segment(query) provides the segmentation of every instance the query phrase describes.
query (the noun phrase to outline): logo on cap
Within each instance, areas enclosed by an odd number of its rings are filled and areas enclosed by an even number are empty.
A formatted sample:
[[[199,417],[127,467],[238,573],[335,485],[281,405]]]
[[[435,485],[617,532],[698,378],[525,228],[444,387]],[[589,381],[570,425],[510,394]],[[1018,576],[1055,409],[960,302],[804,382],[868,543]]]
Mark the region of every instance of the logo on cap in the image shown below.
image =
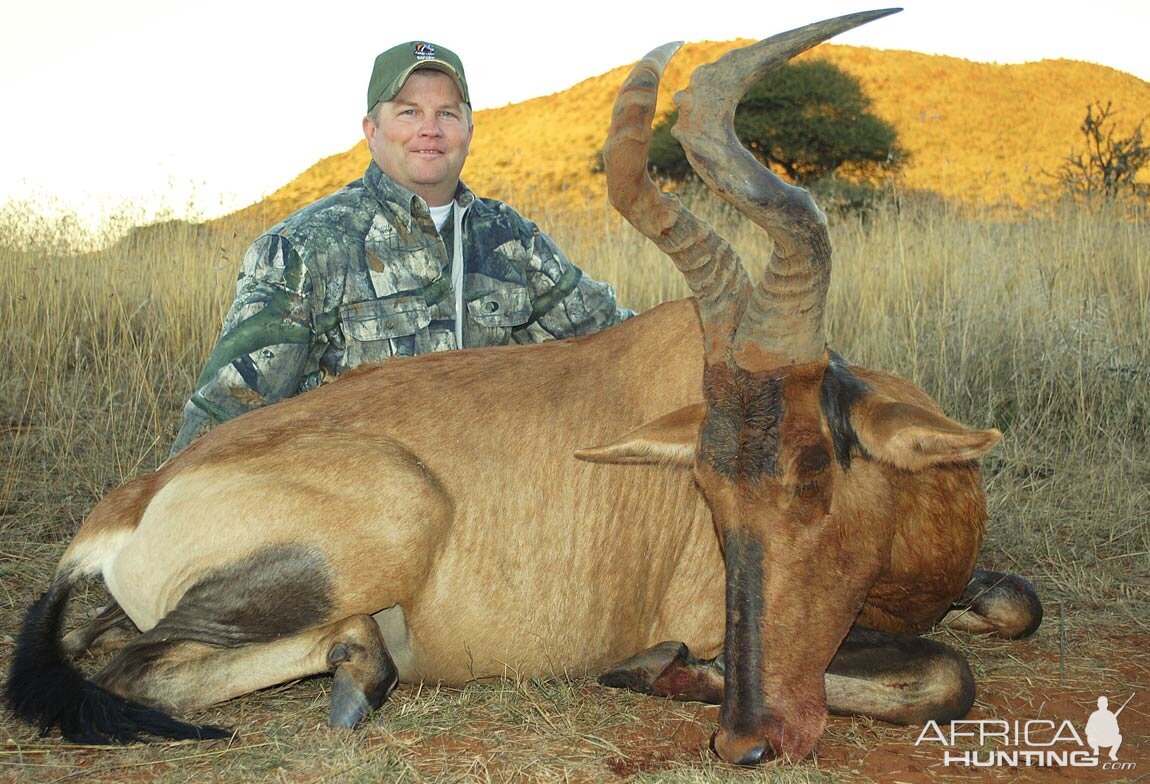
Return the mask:
[[[418,42],[414,48],[414,55],[417,60],[429,60],[434,59],[438,56],[434,46],[425,42]]]

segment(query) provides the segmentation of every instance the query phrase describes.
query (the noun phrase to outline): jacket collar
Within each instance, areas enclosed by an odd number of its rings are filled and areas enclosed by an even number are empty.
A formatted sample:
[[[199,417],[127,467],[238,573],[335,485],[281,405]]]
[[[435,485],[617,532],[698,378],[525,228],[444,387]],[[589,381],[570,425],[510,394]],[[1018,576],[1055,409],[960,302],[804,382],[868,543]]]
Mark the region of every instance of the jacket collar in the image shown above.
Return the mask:
[[[365,172],[363,180],[368,191],[383,207],[393,212],[398,220],[403,221],[406,229],[411,229],[416,216],[430,219],[430,211],[424,199],[400,184],[381,170],[373,160],[369,164]],[[474,194],[462,181],[458,184],[454,197],[454,203],[461,208],[468,208],[476,199]]]

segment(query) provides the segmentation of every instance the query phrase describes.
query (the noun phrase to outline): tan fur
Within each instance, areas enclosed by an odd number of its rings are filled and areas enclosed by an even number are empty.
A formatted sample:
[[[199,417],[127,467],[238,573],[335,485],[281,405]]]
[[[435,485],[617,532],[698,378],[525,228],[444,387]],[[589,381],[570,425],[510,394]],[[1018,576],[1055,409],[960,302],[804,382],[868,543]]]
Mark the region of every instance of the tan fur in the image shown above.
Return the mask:
[[[107,568],[109,560],[118,552],[137,525],[152,497],[163,484],[163,476],[158,472],[131,481],[115,490],[99,502],[88,515],[83,525],[66,550],[61,560],[61,568],[66,567],[87,574],[101,573]]]

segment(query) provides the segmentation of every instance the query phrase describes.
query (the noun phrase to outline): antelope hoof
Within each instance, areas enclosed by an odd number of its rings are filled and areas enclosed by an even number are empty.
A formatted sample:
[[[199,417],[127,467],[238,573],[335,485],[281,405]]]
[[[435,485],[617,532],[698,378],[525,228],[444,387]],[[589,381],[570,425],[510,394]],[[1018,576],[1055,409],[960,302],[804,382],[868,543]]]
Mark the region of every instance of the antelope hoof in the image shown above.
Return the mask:
[[[398,683],[397,673],[389,657],[384,654],[377,667],[370,669],[363,677],[357,678],[357,662],[353,660],[351,650],[343,643],[336,643],[329,654],[329,662],[335,666],[332,690],[332,698],[329,716],[329,725],[336,727],[354,728],[385,701]]]
[[[652,686],[666,670],[674,665],[687,661],[689,655],[687,646],[680,642],[664,642],[618,663],[598,677],[598,684],[612,688],[623,688],[645,694],[652,694]]]
[[[334,727],[354,728],[377,707],[371,705],[367,697],[349,672],[341,667],[336,669],[333,681],[331,706],[329,716],[329,724]]]
[[[617,664],[598,678],[600,684],[608,687],[629,689],[640,693],[683,701],[695,701],[713,704],[721,704],[724,681],[724,667],[721,659],[701,660],[691,656],[686,645],[680,642],[663,642]]]
[[[989,633],[1008,639],[1019,639],[1027,637],[1034,633],[1040,625],[1043,617],[1042,605],[1032,584],[1018,575],[976,570],[963,595],[943,620],[944,624],[974,633]]]

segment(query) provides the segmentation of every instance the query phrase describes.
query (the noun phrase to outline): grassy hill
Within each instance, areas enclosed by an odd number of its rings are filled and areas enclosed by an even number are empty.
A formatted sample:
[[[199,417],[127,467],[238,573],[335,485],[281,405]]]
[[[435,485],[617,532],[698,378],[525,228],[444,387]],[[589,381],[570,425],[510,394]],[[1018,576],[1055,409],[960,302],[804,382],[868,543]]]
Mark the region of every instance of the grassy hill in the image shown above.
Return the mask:
[[[1150,112],[1150,83],[1114,69],[1077,61],[1049,60],[1019,65],[998,65],[912,52],[827,44],[803,56],[827,59],[858,78],[878,114],[893,124],[912,159],[901,181],[905,188],[933,191],[948,199],[971,203],[1011,203],[1029,207],[1054,180],[1043,173],[1055,171],[1072,148],[1083,145],[1078,128],[1088,104],[1097,100],[1114,102],[1120,132],[1126,132]],[[604,199],[605,180],[590,169],[605,136],[616,92],[630,65],[588,79],[564,91],[496,109],[476,112],[477,131],[463,179],[478,192],[539,208],[578,208]],[[237,214],[267,224],[361,176],[369,157],[362,140],[346,151],[321,160],[260,203]],[[669,111],[673,93],[685,86],[693,68],[750,41],[687,43],[672,61],[665,76],[659,105]]]

